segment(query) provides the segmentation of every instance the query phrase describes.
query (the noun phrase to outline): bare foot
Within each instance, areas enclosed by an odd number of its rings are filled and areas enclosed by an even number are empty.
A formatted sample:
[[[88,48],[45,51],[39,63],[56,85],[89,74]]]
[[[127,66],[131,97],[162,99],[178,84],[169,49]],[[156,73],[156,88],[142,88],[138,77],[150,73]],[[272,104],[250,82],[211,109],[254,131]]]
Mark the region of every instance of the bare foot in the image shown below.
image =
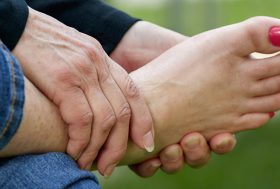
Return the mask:
[[[250,58],[250,54],[254,52],[267,53],[274,53],[280,50],[280,48],[273,45],[269,42],[268,34],[271,27],[276,26],[280,26],[280,20],[266,17],[257,17],[241,23],[206,32],[191,38],[168,51],[151,63],[138,70],[131,74],[136,83],[140,86],[150,106],[154,118],[155,124],[160,126],[156,131],[158,148],[162,148],[168,144],[178,142],[183,135],[189,132],[197,131],[202,133],[208,138],[220,133],[227,132],[234,133],[240,131],[257,128],[267,122],[271,117],[270,113],[280,109],[280,58],[279,56],[258,60]]]

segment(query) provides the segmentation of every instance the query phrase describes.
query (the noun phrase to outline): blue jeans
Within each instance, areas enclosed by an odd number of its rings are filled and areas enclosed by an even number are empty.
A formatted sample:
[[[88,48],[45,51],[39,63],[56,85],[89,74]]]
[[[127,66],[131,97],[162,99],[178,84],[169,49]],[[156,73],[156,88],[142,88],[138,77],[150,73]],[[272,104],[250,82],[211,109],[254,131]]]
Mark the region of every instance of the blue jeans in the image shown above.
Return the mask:
[[[11,158],[0,159],[0,189],[60,189],[64,188],[71,189],[99,189],[98,181],[93,173],[81,170],[77,167],[76,163],[68,156],[62,153],[46,153],[48,154],[34,155],[28,155]],[[23,113],[24,99],[24,77],[19,64],[15,58],[0,40],[0,150],[6,146],[14,135],[20,125]]]

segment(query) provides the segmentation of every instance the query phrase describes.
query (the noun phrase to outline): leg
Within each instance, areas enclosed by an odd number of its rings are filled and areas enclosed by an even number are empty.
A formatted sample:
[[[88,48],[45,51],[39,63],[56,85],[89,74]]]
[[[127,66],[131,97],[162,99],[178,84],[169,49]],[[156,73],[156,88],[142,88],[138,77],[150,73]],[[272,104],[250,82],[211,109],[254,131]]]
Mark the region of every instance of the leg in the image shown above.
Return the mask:
[[[84,171],[79,169],[74,161],[70,157],[65,154],[61,153],[46,153],[48,154],[36,155],[30,155],[20,156],[12,158],[0,160],[0,184],[1,188],[12,189],[18,189],[16,188],[24,189],[51,188],[71,188],[75,189],[77,188],[81,189],[85,188],[100,189],[97,179],[94,174],[88,171]]]

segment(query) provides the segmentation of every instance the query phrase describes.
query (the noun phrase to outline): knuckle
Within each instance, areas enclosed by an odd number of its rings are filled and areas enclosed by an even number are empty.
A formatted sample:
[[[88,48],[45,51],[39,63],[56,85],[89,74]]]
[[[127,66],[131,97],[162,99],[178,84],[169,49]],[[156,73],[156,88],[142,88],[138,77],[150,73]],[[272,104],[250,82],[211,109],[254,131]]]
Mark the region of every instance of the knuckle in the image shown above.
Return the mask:
[[[78,120],[80,124],[84,125],[88,125],[92,123],[93,117],[93,113],[91,112],[87,112],[83,114],[82,114],[79,119],[80,120]]]
[[[86,75],[87,76],[92,74],[94,70],[93,64],[90,63],[89,59],[85,58],[86,57],[82,57],[76,60],[75,61],[75,69],[79,71],[81,72],[79,73],[82,73],[81,77],[84,78],[85,78],[84,76]]]
[[[125,81],[126,79],[126,89],[125,87],[126,91],[125,89],[128,98],[138,98],[140,94],[139,91],[139,90],[135,83],[130,77],[131,76],[127,75]]]
[[[116,149],[109,151],[108,150],[108,154],[110,154],[110,160],[113,162],[118,162],[122,159],[125,154],[126,150],[126,147],[121,147],[123,148],[120,148],[116,150]]]
[[[97,61],[95,62],[99,62],[103,60],[104,60],[105,53],[100,43],[94,39],[91,40],[93,41],[89,42],[91,43],[85,44],[83,49],[85,54],[92,60]]]
[[[117,120],[120,121],[126,120],[130,119],[131,115],[131,109],[128,103],[125,103],[120,109],[119,113],[117,115]]]
[[[107,82],[111,82],[112,85],[113,81],[114,80],[108,78],[111,78],[111,75],[108,71],[104,70],[99,70],[99,75],[98,73],[99,79],[99,80],[101,83],[105,83],[110,84]]]
[[[101,44],[102,43],[98,43],[100,42],[95,39],[95,38],[91,38],[92,40],[91,39],[91,44],[100,52],[104,52],[103,48]]]
[[[77,77],[77,75],[70,69],[66,67],[62,67],[62,68],[57,69],[54,74],[55,79],[58,83],[62,83],[65,87],[65,85],[68,86],[78,85],[81,81],[79,77]]]
[[[103,119],[102,124],[102,129],[104,133],[106,133],[110,131],[113,126],[114,126],[117,121],[117,119],[113,111],[111,111],[113,110],[109,111]]]
[[[85,139],[81,139],[77,141],[77,148],[82,149],[86,147],[88,145],[89,141],[90,140]]]
[[[91,147],[91,149],[84,153],[83,155],[87,158],[92,160],[93,161],[94,161],[97,155],[98,151],[96,149],[92,149]]]
[[[93,38],[91,43],[84,46],[84,51],[86,55],[94,64],[97,70],[98,78],[100,82],[104,82],[108,80],[109,77],[110,79],[110,74],[108,70],[108,62],[106,54],[102,47],[100,43],[94,39]],[[85,67],[85,70],[88,71],[88,67]],[[92,66],[92,64],[88,64],[91,68]]]

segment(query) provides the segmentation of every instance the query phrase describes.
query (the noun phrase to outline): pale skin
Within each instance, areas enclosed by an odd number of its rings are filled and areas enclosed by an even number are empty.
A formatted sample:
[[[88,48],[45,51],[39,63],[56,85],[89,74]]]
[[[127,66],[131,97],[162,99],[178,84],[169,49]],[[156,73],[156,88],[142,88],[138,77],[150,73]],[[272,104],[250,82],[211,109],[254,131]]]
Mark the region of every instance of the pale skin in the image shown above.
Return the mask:
[[[134,81],[140,87],[154,119],[156,144],[154,153],[148,153],[131,143],[122,162],[124,164],[131,164],[140,162],[155,155],[167,145],[178,142],[184,134],[197,131],[203,134],[206,138],[210,138],[222,132],[229,132],[233,133],[245,130],[258,128],[270,119],[269,113],[280,109],[280,89],[279,84],[280,56],[259,60],[251,59],[250,54],[254,52],[269,53],[278,52],[280,48],[272,45],[267,38],[270,27],[280,25],[280,20],[261,17],[248,20],[244,22],[201,34],[192,38],[186,43],[182,43],[169,50],[146,66],[130,74]],[[1,152],[2,156],[36,152],[39,153],[51,151],[65,151],[67,140],[67,133],[65,129],[65,125],[59,115],[55,106],[50,102],[31,84],[26,80],[27,97],[25,107],[25,118],[20,129],[9,145]],[[107,161],[102,158],[97,161],[98,170],[104,171],[102,161]],[[205,59],[205,54],[211,54],[211,58]],[[30,121],[28,117],[34,117]]]
[[[22,65],[26,77],[59,107],[62,118],[69,126],[68,135],[70,138],[67,149],[68,154],[77,160],[81,168],[89,169],[92,163],[95,159],[101,147],[106,141],[107,137],[112,138],[111,143],[116,144],[122,149],[118,153],[114,153],[114,162],[108,160],[107,164],[117,163],[125,153],[129,127],[129,123],[131,131],[130,133],[133,141],[141,147],[152,150],[153,146],[153,136],[149,135],[152,125],[148,109],[133,83],[126,72],[122,71],[122,75],[117,75],[107,67],[107,57],[98,42],[91,37],[78,32],[72,28],[66,26],[54,19],[30,8],[30,12],[25,31],[13,53],[19,60]],[[132,61],[128,59],[119,59],[123,49],[122,46],[129,47],[128,43],[121,43],[113,53],[113,57],[121,61],[125,60],[135,66],[140,66],[157,56],[165,50],[184,38],[184,37],[174,32],[166,32],[167,30],[161,29],[161,33],[165,35],[166,40],[160,51],[148,51],[153,53],[149,55],[142,53],[148,60],[143,58],[136,61]],[[209,156],[206,145],[202,148],[204,152],[199,159],[204,159]],[[136,29],[141,32],[139,25],[144,24],[138,24],[128,33],[124,39],[130,39],[130,33]],[[110,154],[113,149],[108,147],[105,154]],[[134,43],[133,49],[139,50],[139,46],[134,45],[140,43]],[[149,27],[152,29],[156,28],[159,34],[159,27]],[[195,163],[203,164],[205,161]],[[155,49],[153,45],[149,49]],[[115,63],[110,66],[114,67]],[[166,35],[168,33],[169,40]],[[119,66],[118,69],[123,70]],[[174,39],[176,40],[169,44]],[[108,79],[101,79],[105,77]]]
[[[140,68],[151,61],[170,48],[188,39],[186,36],[151,23],[144,21],[139,21],[128,30],[116,48],[110,55],[111,58],[123,67],[126,71],[130,72]],[[189,165],[193,167],[200,167],[208,162],[210,156],[210,152],[208,144],[204,137],[198,133],[192,133],[187,135],[182,139],[181,144],[174,144],[168,147],[160,153],[160,157],[151,159],[136,165],[130,166],[138,175],[146,177],[154,174],[159,167],[164,171],[168,173],[173,173],[183,168],[184,164],[184,160]],[[216,153],[223,154],[231,151],[234,147],[236,142],[234,136],[229,133],[224,133],[213,137],[209,143],[211,145],[211,149]],[[195,149],[194,143],[199,144]],[[192,145],[191,149],[187,146]]]
[[[25,29],[16,47],[12,51],[19,61],[23,69],[25,76],[43,92],[52,102],[58,106],[62,118],[68,126],[68,132],[69,140],[67,149],[67,153],[73,157],[79,164],[81,168],[89,168],[97,156],[101,148],[109,137],[116,146],[123,149],[114,155],[115,163],[109,160],[108,164],[116,163],[121,159],[125,152],[128,139],[129,126],[135,129],[131,132],[135,132],[131,138],[138,146],[149,151],[153,151],[153,128],[151,115],[143,97],[139,95],[139,91],[125,70],[118,66],[123,75],[117,75],[113,72],[109,70],[108,57],[99,43],[95,39],[61,23],[55,19],[42,13],[29,8],[29,15]],[[114,150],[112,148],[108,148],[107,153]],[[114,67],[117,63],[113,63],[110,67]]]
[[[117,67],[122,74],[116,75],[116,68],[112,71],[107,64],[109,59],[98,42],[93,38],[79,32],[72,28],[68,27],[54,19],[33,9],[29,9],[29,15],[26,27],[22,36],[13,53],[19,60],[27,78],[58,106],[62,118],[69,126],[68,132],[69,140],[67,149],[67,153],[73,157],[77,161],[81,168],[89,169],[92,163],[98,155],[101,148],[107,142],[106,138],[110,138],[110,143],[103,154],[105,155],[109,154],[115,156],[103,164],[117,164],[124,154],[126,149],[129,129],[132,140],[140,147],[145,148],[149,151],[153,150],[153,133],[151,117],[143,98],[139,95],[137,88],[128,75],[121,67]],[[166,40],[162,44],[160,49],[151,44],[148,49],[146,45],[152,43],[144,43],[136,38],[131,39],[130,35],[134,31],[143,31],[143,22],[135,25],[126,36],[123,41],[113,53],[112,57],[122,63],[125,61],[135,68],[147,63],[170,47],[185,39],[185,37],[176,33],[148,24],[151,33],[163,34]],[[135,55],[128,57],[123,54],[123,46],[132,48],[136,51],[146,48],[146,51],[141,53],[145,58]],[[208,159],[209,153],[208,146],[206,144],[200,148],[203,152],[197,158],[201,162],[190,163],[196,165],[205,163]],[[118,152],[111,153],[114,149],[109,147],[109,145],[123,149]],[[183,156],[181,156],[180,166],[171,167],[174,171],[183,165]],[[111,63],[110,68],[114,67],[117,63]],[[125,39],[129,39],[130,44],[127,44]],[[163,161],[163,168],[168,164]],[[129,72],[129,66],[124,66]],[[107,171],[108,175],[113,169]],[[203,140],[202,136],[196,136]],[[164,168],[170,172],[171,169]],[[132,40],[134,42],[132,47],[131,45]],[[231,148],[226,149],[228,152]]]

